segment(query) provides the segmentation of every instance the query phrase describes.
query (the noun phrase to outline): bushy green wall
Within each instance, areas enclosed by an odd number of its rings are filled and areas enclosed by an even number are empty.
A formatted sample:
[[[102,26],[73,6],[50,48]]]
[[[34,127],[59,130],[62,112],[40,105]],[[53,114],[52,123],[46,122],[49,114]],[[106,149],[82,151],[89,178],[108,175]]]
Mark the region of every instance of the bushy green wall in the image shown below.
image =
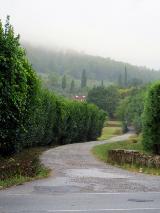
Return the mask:
[[[150,150],[157,154],[160,154],[160,81],[159,81],[155,83],[149,88],[145,103],[144,111],[143,116],[143,144],[145,149]]]
[[[9,22],[9,18],[8,16],[4,30],[1,21],[0,24],[0,155],[7,155],[12,153],[21,151],[23,148],[36,146],[40,145],[44,146],[52,143],[59,144],[64,144],[83,141],[94,140],[100,135],[106,115],[104,112],[94,105],[64,99],[56,96],[47,90],[43,89],[40,82],[31,66],[27,60],[24,52],[19,43],[19,36],[15,37],[13,29]]]

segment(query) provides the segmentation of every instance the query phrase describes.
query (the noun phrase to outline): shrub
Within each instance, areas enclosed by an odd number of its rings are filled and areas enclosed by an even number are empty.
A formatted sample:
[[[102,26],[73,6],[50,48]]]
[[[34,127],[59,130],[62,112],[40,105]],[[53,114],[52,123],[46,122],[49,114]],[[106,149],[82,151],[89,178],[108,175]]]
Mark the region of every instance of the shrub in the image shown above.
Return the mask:
[[[143,140],[142,140],[144,148],[147,150],[150,150],[157,154],[160,154],[160,81],[154,84],[149,88],[145,103],[144,111],[143,116]]]
[[[9,154],[17,150],[21,149],[21,145],[18,142],[18,137],[20,133],[24,128],[24,124],[26,119],[30,116],[29,113],[29,107],[32,102],[34,98],[35,91],[37,79],[35,72],[32,69],[30,65],[25,57],[25,51],[20,47],[19,40],[19,36],[14,36],[14,32],[12,27],[9,23],[9,17],[7,17],[6,25],[4,31],[0,21],[0,110],[1,108],[0,115],[0,153]]]
[[[0,155],[8,155],[15,152],[20,152],[23,148],[37,146],[45,146],[53,143],[64,144],[83,141],[94,140],[101,134],[101,130],[105,119],[106,113],[95,105],[68,100],[58,96],[42,88],[41,84],[31,66],[25,56],[25,52],[20,46],[19,41],[19,37],[15,37],[12,26],[9,23],[9,16],[5,26],[5,31],[3,31],[2,23],[0,21],[0,110]]]

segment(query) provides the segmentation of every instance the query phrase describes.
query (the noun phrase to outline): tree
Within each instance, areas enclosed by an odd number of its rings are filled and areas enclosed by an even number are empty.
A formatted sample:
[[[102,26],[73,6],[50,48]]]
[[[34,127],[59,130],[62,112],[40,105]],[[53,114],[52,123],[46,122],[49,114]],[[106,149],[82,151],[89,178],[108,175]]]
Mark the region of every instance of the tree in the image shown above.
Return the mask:
[[[15,36],[13,28],[9,22],[9,15],[7,18],[5,26],[5,30],[3,30],[2,24],[0,21],[0,110],[0,151],[2,154],[6,153],[8,154],[13,152],[18,149],[19,144],[14,142],[20,140],[20,136],[23,131],[25,131],[25,121],[29,118],[30,112],[30,106],[35,96],[37,84],[36,85],[37,80],[36,75],[31,66],[26,59],[25,52],[20,46],[19,40],[19,36]]]
[[[140,79],[136,78],[132,78],[128,83],[129,86],[137,87],[143,85],[143,81]]]
[[[66,78],[65,74],[62,79],[62,88],[63,90],[66,89],[67,85]]]
[[[124,127],[126,126],[124,125],[132,125],[135,127],[136,133],[140,133],[141,131],[142,125],[142,121],[141,116],[143,112],[144,106],[144,102],[145,92],[144,88],[140,88],[142,89],[135,89],[130,92],[126,97],[121,100],[116,112],[117,117],[121,120]]]
[[[160,154],[160,81],[158,81],[149,88],[145,103],[143,117],[143,131],[142,129],[143,137],[143,145],[146,150],[150,150],[154,152],[156,154]]]
[[[128,83],[128,78],[126,65],[125,67],[124,80],[124,87],[127,87]]]
[[[101,80],[101,81],[101,85],[103,88],[104,84],[103,80]]]
[[[120,72],[118,79],[118,86],[121,87],[123,86],[122,81],[122,76]]]
[[[110,118],[114,118],[117,106],[118,106],[119,100],[119,92],[117,87],[113,85],[109,86],[106,89],[106,111],[107,111]]]
[[[95,87],[89,91],[87,98],[87,100],[88,102],[96,104],[97,106],[107,112],[110,118],[113,118],[114,116],[115,111],[119,101],[119,95],[117,87],[116,87],[112,85],[106,88],[101,86]]]
[[[71,82],[70,89],[70,93],[74,93],[75,87],[75,83],[73,79]]]
[[[56,88],[58,87],[59,75],[58,77],[57,73],[53,72],[49,74],[48,78],[46,83],[45,83],[45,79],[43,80],[45,84],[46,84],[47,88],[51,89]]]
[[[104,110],[105,112],[106,110],[106,88],[101,86],[96,86],[98,87],[95,87],[88,92],[87,101],[87,102],[92,103],[96,105],[100,108]]]
[[[87,86],[87,79],[86,72],[85,68],[82,72],[81,81],[81,88],[83,88]]]

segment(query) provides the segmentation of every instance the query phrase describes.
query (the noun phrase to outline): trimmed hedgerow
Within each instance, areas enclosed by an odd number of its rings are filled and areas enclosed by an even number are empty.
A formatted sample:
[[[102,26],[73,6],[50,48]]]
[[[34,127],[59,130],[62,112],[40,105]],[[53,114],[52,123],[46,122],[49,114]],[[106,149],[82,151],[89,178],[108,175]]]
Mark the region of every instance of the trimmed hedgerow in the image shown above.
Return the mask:
[[[143,132],[142,130],[143,136],[143,145],[146,150],[149,150],[153,152],[153,153],[160,154],[160,81],[159,81],[155,83],[149,88],[145,103],[144,111],[143,116]]]
[[[9,18],[8,16],[4,31],[1,21],[0,24],[0,155],[8,155],[16,152],[20,152],[25,147],[44,146],[50,144],[65,144],[82,141],[95,140],[100,135],[106,115],[105,112],[94,105],[90,104],[67,100],[52,93],[47,90],[43,89],[39,80],[26,58],[25,52],[21,47],[19,41],[19,36],[15,38],[13,29],[9,22]]]

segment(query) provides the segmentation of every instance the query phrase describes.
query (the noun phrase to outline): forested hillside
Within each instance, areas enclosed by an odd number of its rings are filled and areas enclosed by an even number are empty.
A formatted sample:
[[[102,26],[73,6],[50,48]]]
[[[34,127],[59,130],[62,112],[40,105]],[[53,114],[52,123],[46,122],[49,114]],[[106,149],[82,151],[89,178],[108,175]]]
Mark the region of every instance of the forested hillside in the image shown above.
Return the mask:
[[[34,47],[25,43],[22,45],[26,48],[27,54],[33,66],[37,71],[43,75],[46,74],[56,73],[58,77],[64,75],[64,74],[70,76],[71,79],[80,80],[81,76],[82,70],[85,69],[87,74],[88,79],[94,82],[104,80],[105,83],[109,82],[120,83],[124,81],[125,65],[127,70],[127,79],[129,83],[134,83],[137,79],[145,83],[159,79],[160,79],[160,72],[148,69],[149,68],[135,66],[112,60],[110,58],[106,58],[95,56],[88,55],[72,51],[68,51],[64,52],[60,51],[48,50],[44,48]]]

